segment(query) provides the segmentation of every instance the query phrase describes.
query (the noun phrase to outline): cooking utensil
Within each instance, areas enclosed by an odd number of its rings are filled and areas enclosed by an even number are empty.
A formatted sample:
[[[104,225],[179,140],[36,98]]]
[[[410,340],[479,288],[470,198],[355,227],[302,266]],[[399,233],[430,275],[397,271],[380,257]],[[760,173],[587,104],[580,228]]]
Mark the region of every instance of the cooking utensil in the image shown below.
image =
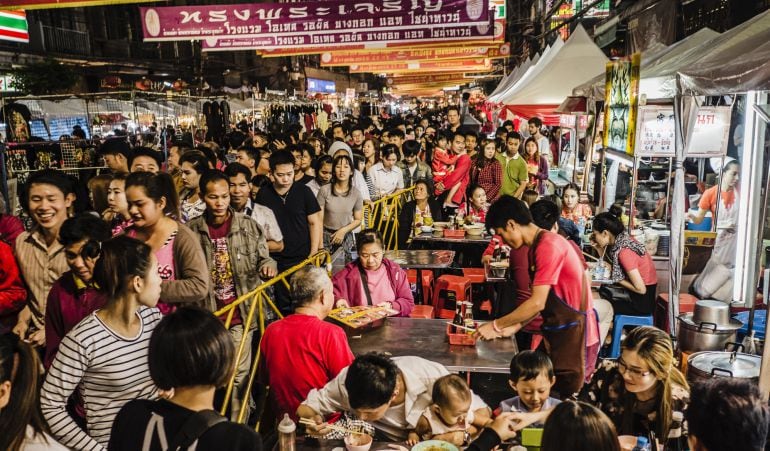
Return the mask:
[[[731,342],[735,342],[737,338],[737,330],[744,326],[741,321],[734,319],[729,319],[728,324],[718,324],[711,322],[697,322],[693,320],[693,313],[686,313],[679,316],[677,319],[679,326],[677,332],[677,342],[680,350],[691,353],[703,351],[718,351],[723,350],[726,344]]]
[[[692,318],[693,322],[698,323],[712,323],[720,326],[730,324],[729,304],[715,300],[698,300],[695,305]]]
[[[730,377],[748,379],[755,383],[758,383],[761,364],[761,357],[737,352],[743,346],[734,342],[736,350],[732,352],[722,352],[712,351],[698,352],[691,355],[688,359],[688,366],[687,377],[690,382],[697,382],[717,377]]]

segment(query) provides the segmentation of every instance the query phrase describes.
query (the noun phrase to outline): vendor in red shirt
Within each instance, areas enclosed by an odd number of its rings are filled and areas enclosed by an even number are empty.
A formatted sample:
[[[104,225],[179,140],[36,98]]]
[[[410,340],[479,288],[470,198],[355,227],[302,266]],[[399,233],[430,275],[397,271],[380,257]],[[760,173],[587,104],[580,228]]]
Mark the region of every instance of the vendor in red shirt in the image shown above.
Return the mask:
[[[657,275],[652,258],[643,244],[636,241],[629,236],[620,218],[622,212],[621,207],[615,205],[610,208],[609,212],[600,213],[594,219],[591,241],[600,253],[607,256],[612,267],[611,278],[614,284],[619,285],[628,293],[628,297],[609,299],[616,315],[648,316],[653,314],[657,285]]]
[[[265,331],[260,347],[263,359],[260,363],[260,374],[262,382],[270,386],[270,397],[278,419],[286,413],[296,420],[296,410],[311,390],[322,388],[344,368],[350,365],[354,358],[345,334],[341,328],[324,320],[333,307],[334,299],[332,284],[325,270],[314,266],[309,266],[299,270],[291,279],[291,297],[295,307],[295,313],[270,324]]]
[[[358,234],[356,239],[358,259],[346,265],[343,269],[333,276],[334,294],[336,307],[371,305],[377,305],[386,307],[397,312],[395,316],[408,317],[414,306],[413,295],[404,270],[396,263],[384,257],[384,247],[379,233],[374,229],[367,229]]]
[[[564,238],[555,233],[544,230],[534,224],[530,212],[525,203],[518,199],[505,195],[492,205],[487,214],[486,228],[493,229],[513,249],[529,246],[528,259],[532,281],[531,296],[511,313],[479,327],[476,334],[481,339],[501,338],[504,328],[520,327],[539,314],[543,317],[542,333],[544,338],[544,349],[553,361],[556,378],[554,389],[563,397],[569,397],[580,390],[585,379],[587,363],[595,360],[598,349],[598,329],[593,309],[590,285],[580,256]]]

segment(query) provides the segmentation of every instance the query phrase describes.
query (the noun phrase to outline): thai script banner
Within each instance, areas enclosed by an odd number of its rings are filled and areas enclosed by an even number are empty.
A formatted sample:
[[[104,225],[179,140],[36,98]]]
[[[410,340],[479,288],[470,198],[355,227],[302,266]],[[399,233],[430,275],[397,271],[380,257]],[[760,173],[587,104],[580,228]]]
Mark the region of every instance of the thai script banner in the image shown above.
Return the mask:
[[[239,38],[210,38],[204,39],[202,49],[206,51],[241,50],[286,47],[316,46],[328,49],[358,44],[380,44],[387,45],[395,43],[418,43],[424,41],[442,40],[446,42],[457,41],[474,41],[491,44],[494,37],[493,31],[498,27],[496,22],[494,27],[488,24],[480,26],[418,27],[389,31],[378,28],[362,31],[339,30],[326,32],[322,34],[298,34],[274,33],[267,36]]]
[[[360,52],[391,51],[421,49],[430,49],[451,47],[454,48],[464,48],[487,47],[500,44],[491,41],[487,38],[478,41],[462,41],[458,42],[434,41],[423,41],[411,43],[364,44],[337,46],[332,48],[320,46],[294,47],[270,48],[261,48],[256,51],[258,55],[266,58],[304,55],[343,52]]]
[[[165,7],[140,7],[145,41],[167,41],[201,39],[215,37],[237,39],[247,38],[306,37],[341,32],[363,32],[375,29],[379,32],[413,29],[417,27],[440,28],[448,26],[471,25],[488,26],[492,17],[488,0],[373,0],[365,2],[354,0],[336,0],[330,1],[291,3],[274,3]]]
[[[444,72],[453,70],[478,71],[482,71],[491,67],[490,60],[482,58],[480,59],[454,60],[426,62],[400,62],[377,64],[353,65],[349,66],[349,73],[362,73],[366,72],[381,73],[392,73],[418,71],[424,72],[429,71],[435,72],[440,71]]]
[[[134,3],[146,3],[158,0],[1,0],[0,7],[7,10],[15,10],[22,9],[26,10],[84,7],[106,5],[110,5]]]
[[[491,54],[498,56],[501,52],[500,46],[495,47],[457,47],[435,48],[395,50],[376,51],[378,50],[330,52],[323,53],[320,58],[322,67],[346,66],[353,64],[361,64],[391,62],[404,62],[431,61],[489,57]],[[508,45],[503,51],[509,51]]]
[[[413,75],[389,77],[386,81],[387,85],[425,84],[436,83],[445,83],[462,80],[464,79],[462,70],[454,73],[442,73],[426,75]]]

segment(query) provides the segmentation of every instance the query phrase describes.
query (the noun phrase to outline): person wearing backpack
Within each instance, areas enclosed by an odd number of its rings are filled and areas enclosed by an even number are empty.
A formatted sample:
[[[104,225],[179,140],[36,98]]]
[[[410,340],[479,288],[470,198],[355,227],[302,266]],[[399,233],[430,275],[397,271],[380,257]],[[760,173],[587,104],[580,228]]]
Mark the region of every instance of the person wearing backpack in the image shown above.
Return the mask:
[[[209,450],[262,451],[261,439],[258,433],[244,425],[231,422],[214,411],[214,393],[217,388],[225,386],[231,377],[234,366],[235,346],[231,337],[220,321],[211,313],[196,307],[181,307],[161,320],[150,340],[149,349],[149,364],[150,374],[157,387],[171,394],[168,399],[131,401],[124,406],[118,414],[113,425],[108,449],[112,451],[146,451]]]

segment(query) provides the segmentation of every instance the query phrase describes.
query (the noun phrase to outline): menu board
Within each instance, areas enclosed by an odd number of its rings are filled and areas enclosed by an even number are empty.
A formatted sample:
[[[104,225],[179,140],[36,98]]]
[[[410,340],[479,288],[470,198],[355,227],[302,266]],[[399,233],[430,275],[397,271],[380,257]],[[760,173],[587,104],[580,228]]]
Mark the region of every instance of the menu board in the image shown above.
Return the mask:
[[[672,107],[658,106],[644,106],[639,108],[638,122],[635,147],[637,155],[643,157],[673,157],[675,154],[675,119]]]

